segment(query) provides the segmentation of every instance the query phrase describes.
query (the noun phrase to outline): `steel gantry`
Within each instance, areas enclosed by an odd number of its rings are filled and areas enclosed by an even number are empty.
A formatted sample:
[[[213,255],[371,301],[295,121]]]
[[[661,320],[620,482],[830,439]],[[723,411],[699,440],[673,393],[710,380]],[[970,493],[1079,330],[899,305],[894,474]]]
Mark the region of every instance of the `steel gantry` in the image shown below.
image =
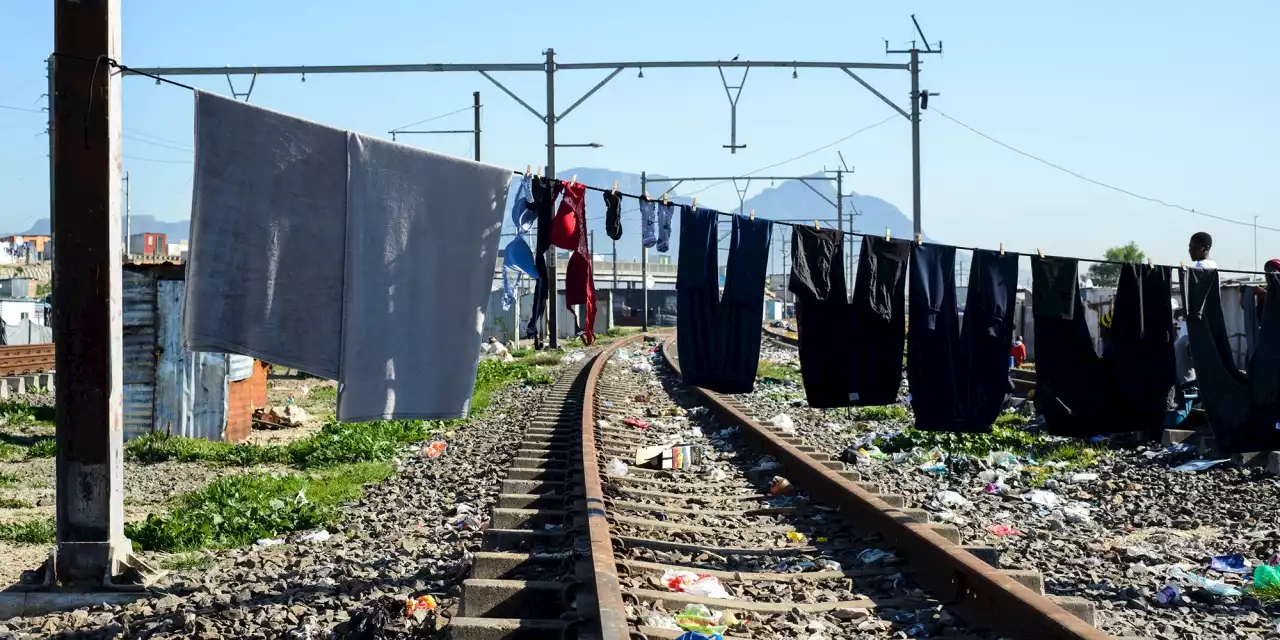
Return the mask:
[[[919,92],[919,51],[914,47],[906,52],[912,56],[909,63],[830,62],[812,61],[653,61],[557,63],[554,48],[545,49],[543,63],[487,63],[473,64],[439,63],[301,66],[156,67],[126,69],[123,74],[161,77],[211,75],[226,75],[228,80],[235,75],[250,75],[255,81],[259,76],[325,74],[477,72],[545,124],[546,130],[546,176],[556,176],[556,125],[625,69],[637,69],[641,78],[645,69],[715,68],[719,71],[731,104],[731,143],[725,147],[734,152],[746,145],[738,145],[736,134],[736,107],[747,72],[753,68],[791,68],[794,75],[799,68],[832,69],[842,71],[912,123],[913,173],[913,218],[916,231],[920,231]],[[863,70],[908,71],[911,77],[911,112],[906,111],[856,73]],[[608,70],[608,74],[562,111],[557,114],[555,81],[558,71]],[[492,76],[496,72],[543,72],[546,77],[546,107],[540,111]],[[558,341],[555,313],[547,313],[546,328],[550,346],[555,347]],[[731,87],[724,75],[724,69],[743,69],[743,81]],[[552,282],[557,282],[554,248],[548,251],[549,276]],[[549,287],[549,308],[555,309],[558,286]],[[248,98],[247,94],[235,93],[236,97]]]

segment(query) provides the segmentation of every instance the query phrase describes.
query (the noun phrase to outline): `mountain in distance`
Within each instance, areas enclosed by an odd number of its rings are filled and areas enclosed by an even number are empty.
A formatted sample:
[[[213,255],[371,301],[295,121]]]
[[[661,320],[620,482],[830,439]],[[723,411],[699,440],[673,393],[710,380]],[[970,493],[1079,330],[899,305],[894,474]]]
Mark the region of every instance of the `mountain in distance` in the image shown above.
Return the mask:
[[[130,230],[133,234],[144,233],[161,233],[166,235],[167,242],[175,243],[189,238],[190,220],[160,221],[149,215],[131,215]],[[46,235],[50,234],[51,222],[49,218],[41,218],[35,222],[31,228],[17,235]],[[121,235],[123,240],[125,234],[124,221],[121,220]]]

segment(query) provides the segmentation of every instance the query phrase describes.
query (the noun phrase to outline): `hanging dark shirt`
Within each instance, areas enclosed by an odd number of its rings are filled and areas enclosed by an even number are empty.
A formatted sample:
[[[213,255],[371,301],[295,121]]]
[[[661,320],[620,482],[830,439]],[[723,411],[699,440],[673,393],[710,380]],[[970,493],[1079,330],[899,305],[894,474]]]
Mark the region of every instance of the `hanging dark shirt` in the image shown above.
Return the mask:
[[[817,408],[850,407],[850,375],[853,368],[850,315],[844,271],[843,235],[839,230],[794,226],[792,235],[791,250],[793,259],[788,290],[795,296],[797,329],[802,378],[809,406]]]
[[[846,339],[853,341],[849,402],[855,406],[896,404],[901,385],[905,342],[905,294],[910,243],[868,236],[863,238],[854,294],[849,306],[853,329]]]

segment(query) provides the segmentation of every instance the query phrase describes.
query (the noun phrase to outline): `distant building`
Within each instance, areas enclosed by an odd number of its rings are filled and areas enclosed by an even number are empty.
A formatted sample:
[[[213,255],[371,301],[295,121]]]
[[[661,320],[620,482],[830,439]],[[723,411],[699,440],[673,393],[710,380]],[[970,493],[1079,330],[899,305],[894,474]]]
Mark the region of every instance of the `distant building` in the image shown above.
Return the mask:
[[[16,262],[27,263],[50,259],[52,255],[52,240],[50,235],[12,235],[0,237],[0,264],[8,264]]]
[[[33,280],[25,278],[9,278],[7,279],[0,279],[0,298],[36,298],[37,283]]]
[[[167,238],[166,234],[156,233],[140,233],[129,236],[129,254],[154,256],[155,255],[165,255],[168,250]]]

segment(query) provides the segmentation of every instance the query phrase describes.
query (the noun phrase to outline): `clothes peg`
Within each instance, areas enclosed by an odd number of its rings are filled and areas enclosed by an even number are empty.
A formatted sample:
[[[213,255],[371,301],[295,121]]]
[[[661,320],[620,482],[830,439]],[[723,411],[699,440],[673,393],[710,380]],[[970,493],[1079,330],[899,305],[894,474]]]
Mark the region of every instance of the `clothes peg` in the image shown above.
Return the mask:
[[[662,202],[664,205],[668,204],[668,200],[667,195],[668,197],[668,192],[664,191],[662,197]]]
[[[613,192],[615,195],[618,193],[619,181],[615,178],[613,185]]]
[[[1043,252],[1040,248],[1037,248],[1037,252],[1039,256],[1042,260],[1045,256]]]
[[[1005,255],[1005,251],[1003,242],[1002,242],[1000,243],[999,244],[999,253],[1002,257],[1003,256]]]
[[[923,244],[922,235],[923,234],[917,233],[916,236],[916,244],[919,245]]]
[[[542,177],[543,169],[544,168],[540,165],[537,169],[536,175],[540,178]]]
[[[1149,269],[1154,269],[1155,267],[1153,260],[1149,257],[1148,256],[1147,261],[1147,262]]]
[[[696,197],[692,199],[692,210],[695,211],[697,210],[697,201]]]
[[[886,228],[885,240],[890,242],[891,238],[891,230],[890,228]]]
[[[531,165],[527,164],[526,167],[525,175],[527,176],[531,175]]]
[[[750,220],[754,220],[755,218],[755,212],[753,208],[750,212],[749,218]]]
[[[1186,263],[1184,261],[1180,261],[1180,269],[1184,271],[1187,269]]]
[[[814,223],[816,229],[821,230],[821,226],[818,220],[816,219],[815,218]]]
[[[570,183],[572,184],[576,184],[577,183],[576,176],[577,178],[576,174],[574,174],[571,179]]]

